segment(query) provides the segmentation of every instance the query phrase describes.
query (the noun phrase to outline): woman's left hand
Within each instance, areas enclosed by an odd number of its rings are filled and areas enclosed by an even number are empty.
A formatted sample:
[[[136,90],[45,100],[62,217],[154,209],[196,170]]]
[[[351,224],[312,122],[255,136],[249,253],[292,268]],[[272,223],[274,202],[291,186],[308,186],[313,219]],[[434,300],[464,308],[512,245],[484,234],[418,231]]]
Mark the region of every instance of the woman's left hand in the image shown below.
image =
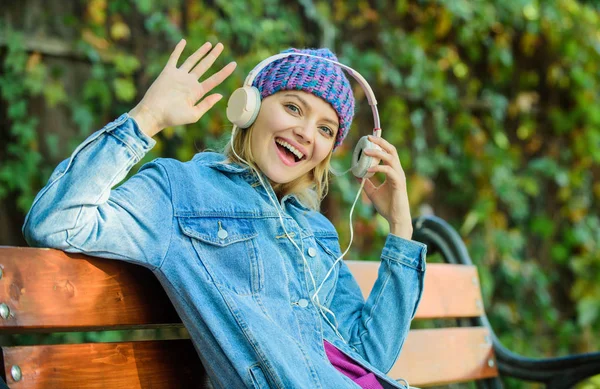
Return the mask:
[[[369,136],[369,140],[379,146],[383,150],[364,150],[363,153],[370,156],[381,159],[383,163],[368,169],[369,172],[383,172],[386,176],[385,182],[380,185],[376,186],[371,179],[367,178],[364,187],[365,192],[375,207],[378,213],[382,215],[388,222],[390,226],[390,233],[401,237],[410,240],[413,232],[406,183],[406,177],[401,165],[396,148],[386,140],[380,137]]]

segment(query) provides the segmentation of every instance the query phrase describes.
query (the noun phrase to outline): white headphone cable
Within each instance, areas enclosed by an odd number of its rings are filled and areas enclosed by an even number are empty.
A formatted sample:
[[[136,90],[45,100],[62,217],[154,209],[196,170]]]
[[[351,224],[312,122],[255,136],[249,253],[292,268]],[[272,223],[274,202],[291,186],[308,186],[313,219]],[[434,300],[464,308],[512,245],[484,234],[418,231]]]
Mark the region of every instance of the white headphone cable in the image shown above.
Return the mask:
[[[325,281],[332,271],[337,263],[345,256],[351,246],[353,242],[353,232],[352,217],[355,206],[365,184],[365,179],[363,178],[358,192],[350,211],[349,217],[350,237],[350,242],[347,247],[345,251],[337,258],[315,293],[315,296],[319,292]]]
[[[278,207],[264,183],[261,176],[258,172],[255,172],[259,179],[268,196],[278,213],[281,225],[287,237],[300,253],[310,276],[313,287],[318,292],[315,280],[309,265],[302,251],[291,237],[284,225],[281,213]],[[339,337],[346,343],[348,343],[345,339],[339,332],[337,328],[337,321],[335,318],[335,314],[321,304],[317,292],[311,297],[311,301],[319,308],[321,314]],[[230,143],[231,141],[231,148],[237,158],[245,163],[250,167],[251,167],[249,163],[238,155],[233,145],[233,140],[235,132],[238,128],[236,125],[233,125],[232,133]],[[336,325],[334,325],[323,311],[323,308],[333,315],[334,320],[336,321]],[[329,275],[337,262],[337,260],[327,274]],[[359,191],[354,203],[355,205],[360,191]],[[364,183],[364,179],[361,185],[361,191]],[[354,204],[351,211],[351,215],[354,207]],[[352,233],[352,225],[351,228],[351,235]],[[347,252],[350,246],[348,246]],[[320,289],[322,285],[318,288]]]

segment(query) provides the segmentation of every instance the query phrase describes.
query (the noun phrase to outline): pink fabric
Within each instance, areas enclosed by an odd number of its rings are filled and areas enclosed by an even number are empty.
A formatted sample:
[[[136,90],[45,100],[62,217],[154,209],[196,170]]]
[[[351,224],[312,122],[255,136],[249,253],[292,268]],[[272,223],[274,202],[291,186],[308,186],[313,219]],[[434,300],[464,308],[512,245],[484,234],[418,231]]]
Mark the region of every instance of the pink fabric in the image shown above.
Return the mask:
[[[327,357],[336,369],[348,377],[362,388],[365,389],[383,389],[383,386],[378,381],[375,375],[359,365],[326,340],[324,340],[324,346]]]

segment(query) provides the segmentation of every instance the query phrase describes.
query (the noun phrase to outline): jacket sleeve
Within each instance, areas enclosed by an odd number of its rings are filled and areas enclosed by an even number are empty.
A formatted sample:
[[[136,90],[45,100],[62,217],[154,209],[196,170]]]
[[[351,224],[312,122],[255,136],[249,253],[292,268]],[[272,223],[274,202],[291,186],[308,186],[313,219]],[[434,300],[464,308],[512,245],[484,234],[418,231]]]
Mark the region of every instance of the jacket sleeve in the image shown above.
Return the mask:
[[[381,254],[381,260],[376,281],[368,297],[365,301],[357,281],[343,261],[339,271],[338,281],[330,308],[336,316],[340,333],[356,351],[372,364],[384,372],[389,372],[398,358],[422,295],[425,271],[426,245],[389,234]]]
[[[48,182],[35,197],[31,208],[27,214],[22,229],[23,236],[30,246],[55,248],[72,253],[84,253],[88,255],[122,260],[143,265],[152,269],[159,266],[169,246],[173,216],[170,184],[165,168],[158,159],[143,165],[137,173],[116,189],[111,189],[125,178],[130,170],[157,142],[141,131],[134,120],[126,113],[91,135],[77,147],[70,157],[59,164],[52,174]]]

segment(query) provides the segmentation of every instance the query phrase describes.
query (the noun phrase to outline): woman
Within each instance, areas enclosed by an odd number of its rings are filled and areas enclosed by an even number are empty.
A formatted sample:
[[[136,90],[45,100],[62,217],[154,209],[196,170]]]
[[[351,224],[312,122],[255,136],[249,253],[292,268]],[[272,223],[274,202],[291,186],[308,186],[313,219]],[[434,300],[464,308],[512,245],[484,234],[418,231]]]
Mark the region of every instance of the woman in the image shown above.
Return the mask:
[[[69,158],[60,163],[34,201],[22,229],[29,245],[128,261],[150,268],[161,282],[187,328],[215,388],[404,388],[385,374],[396,361],[422,293],[425,264],[425,246],[411,240],[412,229],[404,176],[395,147],[379,137],[371,140],[383,149],[365,152],[385,162],[369,170],[386,174],[386,180],[379,188],[366,178],[364,189],[379,213],[389,221],[391,231],[383,248],[379,276],[367,301],[343,261],[334,262],[341,255],[335,227],[317,209],[326,191],[329,162],[333,150],[345,139],[353,116],[354,102],[349,83],[339,66],[315,58],[285,57],[266,66],[254,80],[263,101],[253,126],[236,132],[224,153],[200,152],[188,162],[159,158],[142,166],[140,171],[116,189],[111,190],[156,142],[151,138],[166,127],[196,122],[223,96],[208,93],[232,73],[236,65],[232,62],[204,81],[198,82],[223,50],[223,46],[206,43],[177,68],[177,63],[186,43],[183,39],[171,54],[168,63],[137,106],[86,139]],[[297,51],[336,60],[328,49]]]

